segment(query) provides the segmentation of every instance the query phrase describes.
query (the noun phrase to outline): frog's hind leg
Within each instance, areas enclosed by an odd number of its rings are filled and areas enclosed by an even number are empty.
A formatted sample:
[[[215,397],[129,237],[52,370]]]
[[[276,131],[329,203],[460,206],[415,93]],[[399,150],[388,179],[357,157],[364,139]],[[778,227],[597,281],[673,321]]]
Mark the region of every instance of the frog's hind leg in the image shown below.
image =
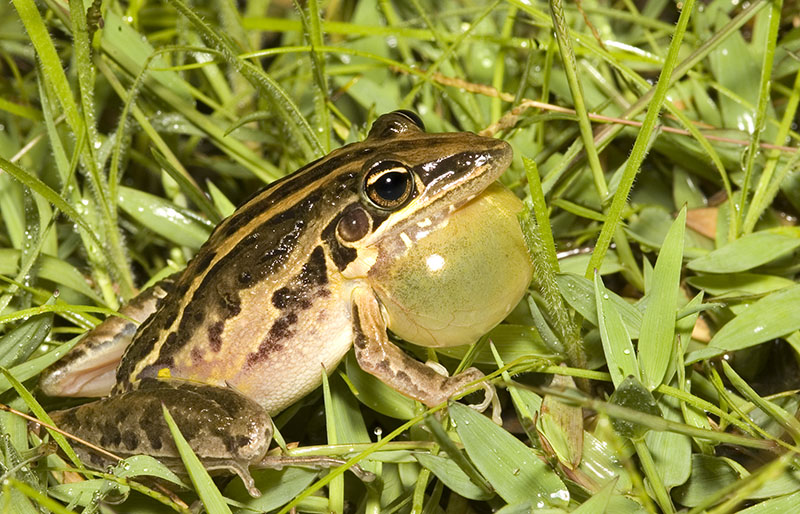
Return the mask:
[[[86,334],[83,340],[61,359],[43,372],[40,379],[40,386],[43,392],[50,396],[91,397],[101,397],[110,394],[116,380],[116,368],[124,352],[135,334],[139,324],[145,320],[157,309],[158,303],[172,287],[175,275],[164,279],[142,292],[121,308],[119,312],[136,322],[117,316],[111,316]]]
[[[167,408],[186,441],[207,469],[221,469],[238,474],[243,480],[251,494],[259,495],[247,467],[262,461],[271,442],[272,428],[270,417],[263,407],[234,389],[174,379],[143,379],[133,390],[65,410],[50,413],[55,424],[61,429],[122,458],[140,454],[150,455],[162,461],[176,472],[185,473],[181,459],[163,415],[162,406]],[[116,461],[79,443],[74,448],[86,465],[102,469]]]

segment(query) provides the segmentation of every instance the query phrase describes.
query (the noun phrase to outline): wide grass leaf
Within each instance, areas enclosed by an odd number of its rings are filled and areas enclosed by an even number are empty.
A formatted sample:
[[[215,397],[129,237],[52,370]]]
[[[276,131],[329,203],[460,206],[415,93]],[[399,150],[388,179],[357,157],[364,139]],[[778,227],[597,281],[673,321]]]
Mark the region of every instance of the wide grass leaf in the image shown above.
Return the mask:
[[[472,482],[464,471],[452,460],[443,457],[421,453],[415,455],[418,461],[426,468],[432,471],[443,484],[461,496],[465,498],[476,500],[486,500],[494,496],[494,493],[488,493]]]
[[[22,384],[20,379],[14,375],[13,371],[0,367],[0,371],[5,379],[16,391],[19,396],[25,403],[32,413],[39,419],[54,427],[53,421],[27,388]],[[67,442],[65,437],[62,433],[48,428],[48,432],[58,445],[61,450],[66,454],[74,466],[78,468],[83,469],[82,463],[72,448]]]
[[[615,387],[619,386],[626,377],[631,375],[641,380],[637,361],[632,342],[619,313],[611,298],[610,294],[605,288],[599,274],[595,273],[595,302],[597,306],[597,316],[599,323],[600,334],[609,372]]]
[[[692,286],[702,290],[711,295],[729,295],[733,294],[744,295],[761,295],[796,284],[791,280],[780,276],[749,273],[739,273],[737,274],[711,275],[696,276],[687,278],[687,282]]]
[[[699,454],[694,454],[691,460],[691,475],[687,482],[674,490],[673,494],[676,501],[685,506],[692,507],[700,504],[709,496],[739,479],[738,475],[725,459]]]
[[[612,480],[604,486],[601,490],[594,494],[585,502],[579,507],[572,512],[576,514],[590,514],[606,512],[609,500],[614,490],[616,480]]]
[[[695,271],[711,273],[735,273],[745,271],[770,262],[791,252],[800,247],[800,235],[797,230],[781,229],[758,232],[746,235],[688,263],[687,267]]]
[[[800,492],[796,492],[789,495],[771,499],[740,511],[740,514],[784,514],[800,511]]]
[[[159,197],[130,188],[119,187],[119,198],[120,206],[125,212],[147,228],[176,244],[193,248],[199,248],[207,239],[211,229],[210,225],[188,211],[177,206]]]
[[[584,444],[581,463],[579,469],[588,477],[598,484],[603,484],[612,480],[616,482],[616,490],[621,492],[629,490],[632,486],[632,481],[630,475],[613,447],[586,430],[584,436]]]
[[[263,494],[257,498],[251,497],[240,480],[233,480],[225,490],[225,494],[238,500],[245,508],[238,511],[243,513],[252,511],[265,512],[278,508],[294,498],[311,484],[318,475],[320,471],[293,467],[288,467],[282,470],[254,470],[252,474],[256,486]]]
[[[102,478],[96,478],[82,481],[77,483],[70,483],[58,484],[48,487],[48,493],[54,497],[76,506],[88,507],[97,503],[98,498],[110,499],[103,496],[109,494],[115,498],[120,497],[124,498],[129,493],[129,487],[114,483]],[[116,491],[109,490],[117,487]]]
[[[710,341],[707,348],[695,351],[689,354],[686,360],[688,364],[726,352],[747,348],[776,338],[785,336],[800,329],[800,318],[796,313],[800,298],[800,284],[774,292],[748,306],[736,317],[723,326]]]
[[[506,502],[513,503],[533,500],[538,506],[566,507],[570,496],[566,486],[548,465],[529,447],[481,414],[462,404],[454,403],[449,408],[450,414],[456,425],[456,430],[464,445],[466,452],[484,476]]]
[[[181,99],[187,102],[192,102],[191,90],[176,72],[167,69],[167,62],[162,55],[157,55],[147,39],[142,37],[123,16],[112,10],[103,13],[104,29],[102,33],[102,47],[105,52],[131,74],[136,75],[143,71],[145,65],[149,65],[147,77],[158,82]]]
[[[598,323],[594,287],[591,281],[579,275],[561,273],[556,278],[559,288],[567,303],[576,310],[588,321],[598,327]],[[615,308],[624,324],[629,336],[633,339],[638,339],[642,320],[641,312],[612,291],[606,291],[607,299]]]
[[[691,452],[691,440],[688,436],[668,431],[650,431],[645,434],[645,441],[652,456],[657,472],[666,488],[670,488],[685,483],[690,474]],[[660,409],[665,419],[677,422],[683,421],[677,401],[670,397],[664,396],[659,401]]]
[[[639,362],[642,372],[643,383],[651,391],[661,384],[673,353],[675,332],[676,311],[683,254],[686,211],[684,207],[673,223],[664,240],[653,272],[652,285],[647,292],[648,306],[643,315],[639,344]]]
[[[26,360],[41,343],[49,333],[52,326],[53,316],[52,312],[42,315],[36,316],[26,321],[0,338],[0,366],[4,367],[8,367],[20,364]]]
[[[114,471],[115,475],[121,477],[152,476],[177,484],[183,487],[187,487],[185,483],[172,471],[159,461],[151,456],[145,455],[136,455],[125,459],[119,463]]]

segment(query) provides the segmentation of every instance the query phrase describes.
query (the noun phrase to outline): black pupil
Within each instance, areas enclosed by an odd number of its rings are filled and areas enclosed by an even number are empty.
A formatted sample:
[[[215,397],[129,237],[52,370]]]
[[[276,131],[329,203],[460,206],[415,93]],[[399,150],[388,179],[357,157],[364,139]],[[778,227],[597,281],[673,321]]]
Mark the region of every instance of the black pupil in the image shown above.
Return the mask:
[[[402,198],[407,189],[409,177],[407,173],[399,172],[386,172],[374,183],[374,189],[378,196],[387,201],[396,201]]]

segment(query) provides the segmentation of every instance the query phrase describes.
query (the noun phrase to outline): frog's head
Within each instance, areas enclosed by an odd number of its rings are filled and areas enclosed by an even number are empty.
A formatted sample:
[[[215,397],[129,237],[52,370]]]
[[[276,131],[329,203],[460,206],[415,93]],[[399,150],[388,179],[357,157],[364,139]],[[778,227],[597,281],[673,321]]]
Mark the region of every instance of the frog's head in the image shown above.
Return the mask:
[[[427,133],[420,118],[412,112],[401,110],[380,116],[373,125],[366,140],[361,144],[371,149],[370,157],[363,162],[359,179],[359,200],[346,209],[338,224],[337,231],[340,242],[346,246],[369,247],[388,237],[397,236],[405,231],[408,226],[420,223],[431,225],[445,222],[451,213],[480,194],[501,175],[510,164],[513,153],[509,144],[501,140],[480,136],[471,132]]]
[[[369,145],[372,154],[361,165],[358,200],[345,208],[337,226],[339,244],[351,247],[354,258],[343,271],[345,277],[367,282],[380,299],[388,327],[402,338],[423,346],[448,346],[470,343],[502,320],[521,298],[530,281],[531,268],[516,214],[523,207],[518,198],[495,181],[511,163],[512,151],[507,142],[470,133],[426,133],[418,116],[406,111],[397,111],[378,118],[363,145]]]

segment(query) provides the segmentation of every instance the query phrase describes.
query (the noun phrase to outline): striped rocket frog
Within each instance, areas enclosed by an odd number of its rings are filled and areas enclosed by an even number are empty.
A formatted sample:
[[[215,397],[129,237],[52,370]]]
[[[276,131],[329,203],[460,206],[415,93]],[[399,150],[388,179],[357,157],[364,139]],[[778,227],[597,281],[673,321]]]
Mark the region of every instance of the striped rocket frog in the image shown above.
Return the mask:
[[[406,110],[380,116],[363,142],[349,144],[267,186],[219,224],[185,269],[135,297],[121,312],[141,324],[114,317],[102,323],[62,360],[45,372],[40,384],[46,395],[106,397],[52,415],[58,426],[124,457],[144,453],[178,465],[177,453],[161,412],[161,404],[168,408],[196,454],[208,468],[237,472],[256,496],[247,467],[262,462],[273,434],[270,417],[319,386],[323,370],[330,374],[351,347],[360,367],[401,393],[433,407],[484,375],[473,367],[449,378],[408,355],[392,342],[386,330],[414,344],[430,347],[470,344],[502,320],[518,302],[528,286],[532,271],[515,215],[521,207],[519,199],[495,181],[511,162],[512,150],[506,142],[469,133],[426,133],[420,118]],[[98,454],[83,452],[89,464],[104,465]]]

